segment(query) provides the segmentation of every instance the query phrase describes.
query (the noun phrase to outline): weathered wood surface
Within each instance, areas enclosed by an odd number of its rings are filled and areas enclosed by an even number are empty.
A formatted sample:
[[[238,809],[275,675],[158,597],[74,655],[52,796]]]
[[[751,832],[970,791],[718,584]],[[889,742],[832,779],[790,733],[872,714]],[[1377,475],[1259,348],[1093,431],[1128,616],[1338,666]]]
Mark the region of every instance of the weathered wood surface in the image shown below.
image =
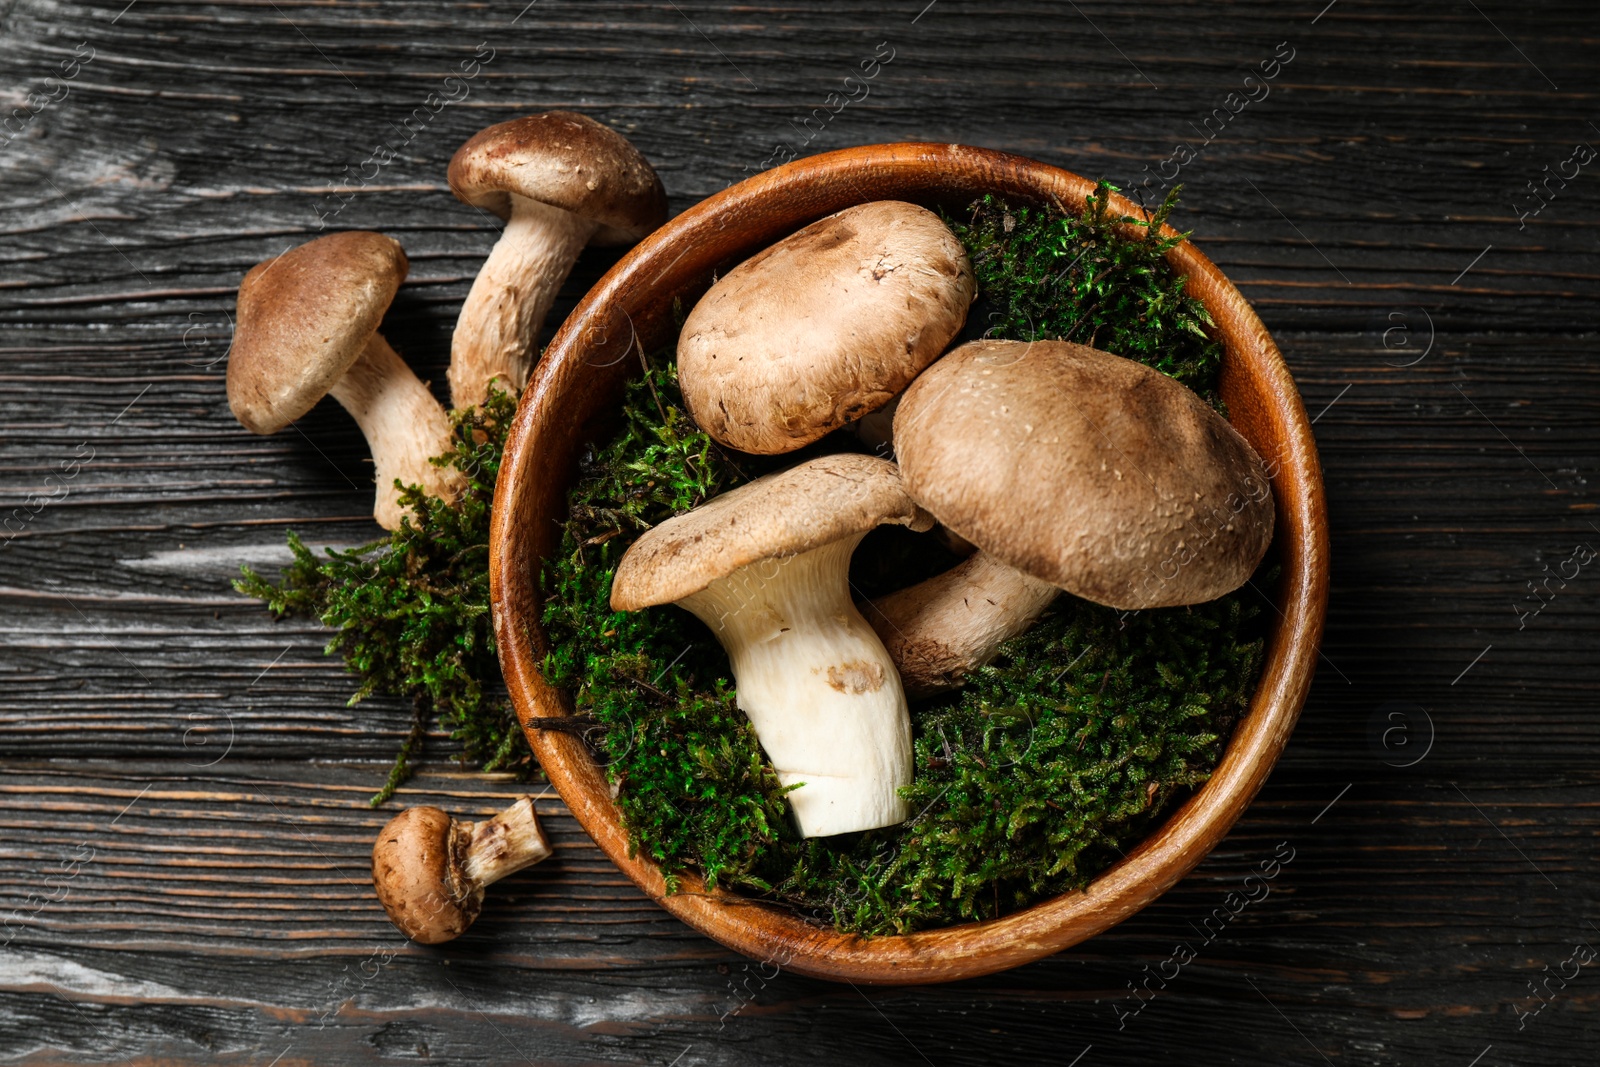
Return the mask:
[[[0,9],[0,96],[11,116],[0,146],[0,524],[0,746],[0,1062],[363,1063],[1074,1063],[1472,1064],[1592,1063],[1600,970],[1563,963],[1600,934],[1594,899],[1600,807],[1596,569],[1561,565],[1600,534],[1590,479],[1600,468],[1596,161],[1537,205],[1527,188],[1600,137],[1592,51],[1600,20],[1591,4],[1116,5],[918,1],[874,11],[838,4],[237,4],[13,1]],[[443,167],[457,143],[485,124],[541,107],[576,106],[622,128],[659,167],[677,210],[761,166],[781,141],[805,151],[897,139],[959,140],[1020,152],[1129,185],[1164,160],[1286,40],[1295,57],[1183,170],[1183,224],[1258,306],[1302,384],[1326,465],[1336,567],[1325,662],[1297,734],[1271,783],[1222,848],[1154,907],[1082,948],[996,978],[939,988],[855,991],[747,965],[667,918],[620,879],[550,798],[555,859],[511,881],[465,939],[437,950],[404,945],[388,926],[367,887],[366,852],[385,815],[364,808],[408,719],[398,704],[343,705],[351,686],[314,625],[275,622],[226,587],[238,563],[280,560],[286,526],[321,544],[370,537],[370,468],[354,425],[329,404],[277,438],[252,438],[228,416],[222,381],[233,289],[247,267],[328,225],[385,229],[406,243],[414,271],[384,329],[400,351],[441,386],[453,313],[496,228],[448,195]],[[434,764],[405,796],[467,814],[490,811],[516,788]],[[883,41],[895,57],[806,147],[796,129]],[[1207,945],[1204,923],[1282,841],[1296,858]],[[1179,940],[1198,953],[1139,1014],[1128,984],[1165,969]],[[459,97],[409,135],[401,125],[432,91]],[[399,156],[359,188],[349,178],[385,139]],[[580,263],[558,316],[610,261],[601,253]]]

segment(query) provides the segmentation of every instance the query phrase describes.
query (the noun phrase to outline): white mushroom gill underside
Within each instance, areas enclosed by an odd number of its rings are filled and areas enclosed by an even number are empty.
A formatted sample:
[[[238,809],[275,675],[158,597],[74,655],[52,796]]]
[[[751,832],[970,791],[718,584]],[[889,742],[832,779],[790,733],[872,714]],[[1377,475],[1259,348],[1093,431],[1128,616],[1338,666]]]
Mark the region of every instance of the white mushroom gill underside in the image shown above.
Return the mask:
[[[788,795],[802,835],[819,837],[895,824],[904,821],[908,809],[897,791],[912,780],[909,715],[900,680],[885,648],[848,596],[847,568],[859,535],[781,559],[768,559],[743,567],[678,603],[707,623],[729,653],[740,708],[748,715],[781,783],[804,783]]]

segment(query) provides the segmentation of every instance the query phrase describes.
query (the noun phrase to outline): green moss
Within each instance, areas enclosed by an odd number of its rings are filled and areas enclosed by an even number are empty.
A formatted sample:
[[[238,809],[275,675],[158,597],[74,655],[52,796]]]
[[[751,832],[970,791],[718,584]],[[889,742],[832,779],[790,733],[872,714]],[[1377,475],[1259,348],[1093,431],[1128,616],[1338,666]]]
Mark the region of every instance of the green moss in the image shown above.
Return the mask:
[[[959,692],[913,709],[915,780],[905,793],[915,816],[902,826],[826,839],[801,840],[790,823],[786,800],[748,722],[735,705],[726,658],[708,631],[688,613],[670,606],[630,614],[610,611],[608,597],[615,566],[638,533],[758,474],[757,459],[728,456],[692,424],[681,403],[671,359],[661,356],[625,392],[620,431],[583,460],[559,554],[546,571],[547,676],[572,692],[578,712],[599,722],[593,741],[618,790],[618,803],[634,843],[670,874],[699,869],[710,883],[745,890],[842,928],[870,933],[902,931],[1003,914],[1046,896],[1082,886],[1149,830],[1177,799],[1206,779],[1255,684],[1262,648],[1256,612],[1237,594],[1194,608],[1123,614],[1063,595],[1039,625],[1011,642]],[[972,252],[992,337],[1058,337],[1115,348],[1214,396],[1220,352],[1201,329],[1209,321],[1158,259],[1170,240],[1123,238],[1104,215],[1105,188],[1080,218],[982,200],[955,229]],[[885,531],[859,548],[852,572],[880,576],[907,555],[905,531]]]
[[[400,499],[415,512],[394,532],[372,543],[316,557],[291,530],[287,538],[294,558],[275,584],[246,567],[234,588],[264,601],[275,614],[313,616],[336,630],[326,652],[340,655],[361,680],[351,704],[377,693],[412,698],[417,716],[385,786],[372,800],[381,804],[406,779],[428,723],[435,719],[461,744],[466,759],[486,770],[531,770],[531,753],[507,701],[503,697],[489,609],[488,538],[490,504],[515,400],[497,391],[481,408],[452,414],[452,447],[433,463],[454,466],[468,477],[461,500],[450,505],[410,485]]]
[[[785,886],[843,928],[871,931],[911,929],[963,919],[991,918],[1083,885],[1143,836],[1174,799],[1206,780],[1235,718],[1247,707],[1262,645],[1250,624],[1254,615],[1234,596],[1192,608],[1123,614],[1063,596],[1039,625],[1014,640],[957,695],[914,712],[916,774],[905,794],[914,815],[907,825],[850,848],[849,879],[839,886],[824,842],[812,847],[821,863],[799,868]]]
[[[1012,207],[992,195],[973,203],[965,220],[946,218],[969,252],[981,298],[973,319],[987,325],[987,336],[1022,340],[1057,339],[1091,346],[1154,366],[1214,402],[1222,349],[1205,331],[1214,324],[1201,301],[1185,293],[1184,280],[1169,269],[1163,256],[1188,235],[1162,236],[1160,231],[1175,206],[1180,187],[1175,187],[1155,214],[1146,218],[1109,215],[1110,186],[1102,182],[1078,217],[1031,206]],[[1118,225],[1144,232],[1132,240],[1119,231]]]

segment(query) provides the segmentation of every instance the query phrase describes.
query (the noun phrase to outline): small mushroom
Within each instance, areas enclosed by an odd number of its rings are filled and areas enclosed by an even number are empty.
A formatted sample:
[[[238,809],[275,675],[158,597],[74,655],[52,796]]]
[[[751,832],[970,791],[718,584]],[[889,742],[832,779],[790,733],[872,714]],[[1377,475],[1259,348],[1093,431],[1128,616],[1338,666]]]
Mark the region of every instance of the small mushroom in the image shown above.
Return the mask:
[[[538,820],[532,798],[523,797],[491,819],[480,822],[459,822],[437,807],[412,807],[395,816],[381,831],[373,849],[372,872],[375,891],[393,924],[407,937],[422,944],[435,944],[453,939],[465,931],[478,917],[488,885],[547,858],[552,851]]]
[[[915,696],[958,686],[969,671],[989,660],[1000,643],[1030,627],[1061,589],[1114,609],[1141,609],[1203,603],[1240,587],[1257,567],[1273,538],[1274,512],[1268,477],[1259,455],[1220,415],[1189,389],[1143,364],[1068,342],[973,341],[952,351],[917,379],[902,397],[892,429],[906,491],[942,523],[979,550],[952,570],[874,601],[867,614],[896,661],[908,693]]]
[[[453,406],[463,408],[482,403],[493,378],[511,392],[520,392],[528,380],[540,327],[580,252],[587,244],[616,245],[633,243],[665,221],[667,206],[663,186],[655,171],[631,143],[608,127],[582,114],[553,110],[504,122],[480,131],[457,150],[448,167],[448,183],[458,199],[507,219],[507,225],[480,271],[462,307],[454,333],[449,374]]]
[[[819,220],[746,260],[717,282],[693,308],[681,332],[677,355],[682,394],[697,424],[720,443],[747,452],[771,455],[793,451],[886,405],[941,353],[962,327],[975,294],[974,274],[960,242],[932,211],[906,202],[882,201],[855,206]]]
[[[781,783],[801,786],[788,794],[801,834],[819,837],[897,824],[908,815],[898,790],[912,779],[909,712],[898,676],[884,646],[851,601],[848,579],[849,558],[863,536],[881,523],[898,523],[926,531],[932,520],[910,501],[892,463],[863,454],[824,456],[741,486],[646,532],[626,552],[613,581],[610,606],[621,612],[674,602],[704,620],[727,651],[737,688],[737,704],[749,717]]]
[[[355,418],[370,445],[377,483],[374,517],[388,530],[399,528],[403,512],[395,482],[418,485],[431,495],[453,500],[463,484],[460,473],[428,462],[449,448],[450,426],[444,409],[376,329],[408,271],[408,259],[397,241],[378,233],[352,230],[315,239],[254,267],[239,286],[235,335],[226,374],[229,405],[241,424],[257,434],[272,434],[304,415],[325,395],[331,395]]]

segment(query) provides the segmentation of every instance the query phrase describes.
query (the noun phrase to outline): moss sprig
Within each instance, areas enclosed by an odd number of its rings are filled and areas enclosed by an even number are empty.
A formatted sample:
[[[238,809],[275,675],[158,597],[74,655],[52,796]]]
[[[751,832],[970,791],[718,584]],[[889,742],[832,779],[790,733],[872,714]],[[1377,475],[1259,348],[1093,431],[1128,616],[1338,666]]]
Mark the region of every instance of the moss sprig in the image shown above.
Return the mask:
[[[403,488],[400,502],[410,510],[400,528],[373,542],[317,557],[292,530],[287,536],[293,559],[275,583],[246,567],[234,588],[265,603],[275,614],[316,617],[335,631],[325,651],[340,656],[360,680],[350,705],[377,693],[413,699],[418,717],[373,805],[381,804],[408,778],[428,721],[437,720],[461,746],[464,758],[485,770],[531,770],[531,752],[503,693],[489,608],[488,543],[490,505],[516,400],[497,390],[481,407],[452,413],[451,448],[431,462],[454,467],[465,476],[466,485],[458,500],[450,504],[411,485]]]

